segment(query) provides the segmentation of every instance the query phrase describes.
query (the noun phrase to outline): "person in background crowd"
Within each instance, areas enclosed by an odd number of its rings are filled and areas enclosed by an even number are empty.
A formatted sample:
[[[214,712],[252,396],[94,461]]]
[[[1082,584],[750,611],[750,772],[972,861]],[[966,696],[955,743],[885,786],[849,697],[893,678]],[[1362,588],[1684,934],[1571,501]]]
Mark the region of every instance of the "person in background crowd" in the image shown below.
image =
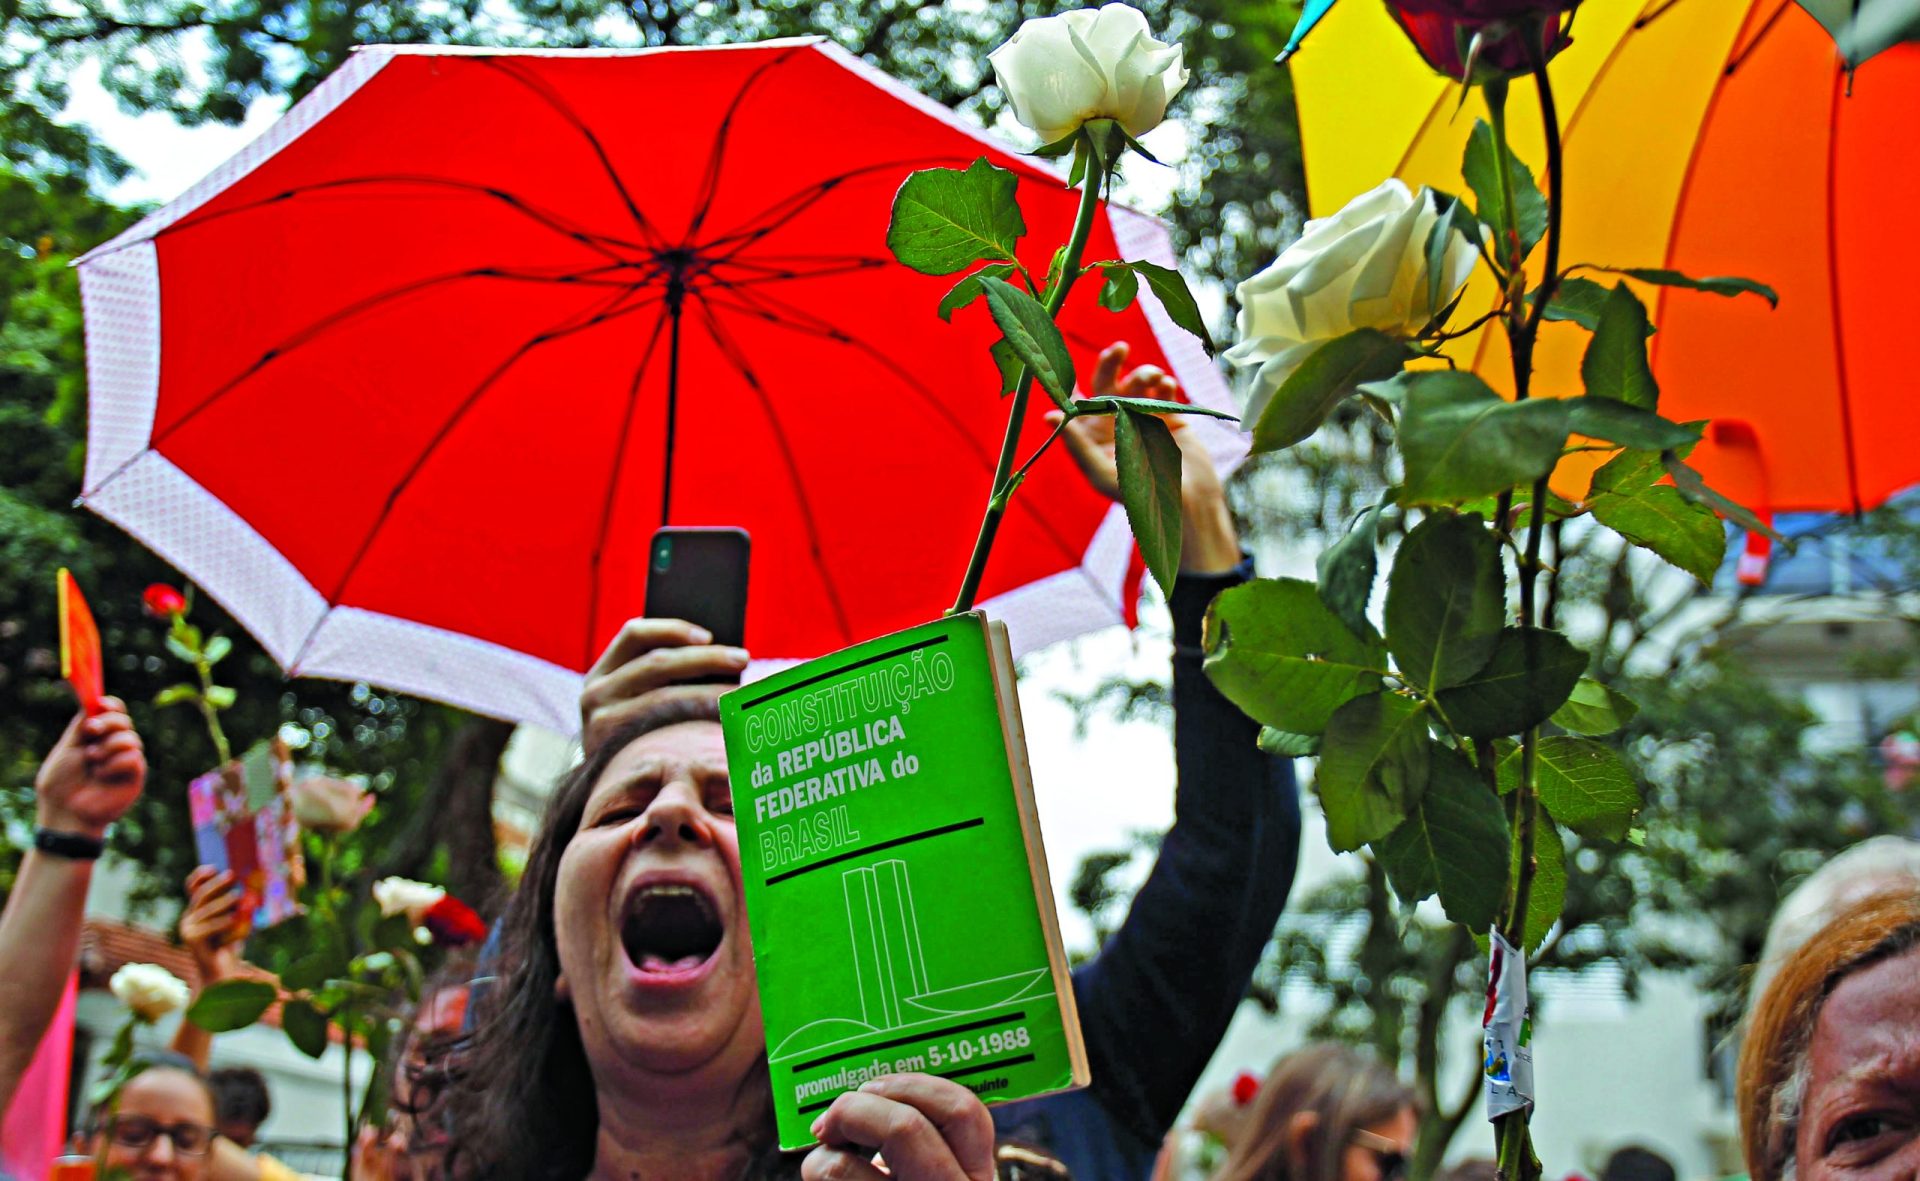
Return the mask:
[[[1920,1176],[1920,889],[1908,887],[1870,897],[1839,913],[1780,963],[1751,1008],[1737,1071],[1737,1099],[1744,1152],[1751,1181],[1909,1181]]]
[[[1600,1173],[1599,1181],[1677,1181],[1677,1173],[1672,1163],[1664,1156],[1650,1149],[1637,1145],[1629,1145],[1618,1148],[1610,1154]]]
[[[1414,1091],[1365,1051],[1333,1043],[1312,1044],[1279,1060],[1265,1078],[1240,1139],[1228,1155],[1213,1181],[1404,1181],[1420,1125]]]
[[[993,1108],[998,1136],[1044,1150],[1063,1162],[1078,1181],[1144,1181],[1172,1124],[1236,1011],[1290,889],[1298,854],[1301,815],[1290,766],[1257,750],[1257,726],[1216,692],[1202,670],[1201,621],[1214,595],[1251,577],[1251,563],[1242,555],[1218,474],[1196,431],[1177,418],[1170,420],[1183,457],[1181,571],[1173,593],[1176,820],[1124,923],[1096,958],[1073,975],[1093,1076],[1089,1089]],[[738,674],[748,662],[745,651],[715,647],[696,629],[674,620],[631,621],[589,674],[582,702],[584,743],[594,753],[633,718],[662,714],[700,721],[721,779],[711,790],[724,797],[724,762],[713,703],[718,691],[700,682]],[[1118,497],[1111,420],[1088,418],[1070,424],[1063,439],[1085,479],[1106,496]],[[1127,347],[1117,344],[1104,352],[1090,381],[1094,396],[1174,397],[1173,379],[1145,365],[1120,378]],[[757,1004],[739,1038],[758,1060],[760,1035]],[[550,811],[548,823],[580,823],[583,836],[594,822],[591,806],[583,822],[576,811]],[[764,1064],[755,1064],[756,1098],[766,1085]],[[476,1135],[503,1119],[497,1112],[476,1124]],[[484,1034],[477,1052],[490,1062]]]
[[[1853,845],[1807,876],[1779,905],[1771,922],[1749,990],[1750,1003],[1761,995],[1778,967],[1813,935],[1828,925],[1836,915],[1862,899],[1893,888],[1920,889],[1920,841],[1885,834]]]
[[[181,942],[194,959],[201,989],[229,979],[252,978],[274,982],[274,976],[242,960],[243,941],[231,936],[241,918],[237,909],[243,893],[230,873],[199,865],[186,878],[187,901],[177,927]],[[217,1124],[222,1135],[210,1157],[208,1176],[215,1181],[293,1181],[297,1174],[267,1153],[249,1153],[272,1107],[264,1076],[247,1066],[214,1070],[207,1078],[216,1100]],[[207,1071],[213,1036],[188,1019],[178,1023],[170,1048],[200,1071]]]
[[[102,1177],[126,1176],[136,1181],[198,1181],[210,1175],[209,1163],[216,1141],[214,1096],[207,1082],[190,1060],[167,1051],[150,1057],[110,1100],[97,1105],[87,1121],[86,1152],[103,1163]]]
[[[442,1112],[435,1111],[448,1080],[448,1066],[466,1042],[466,1021],[473,991],[474,964],[471,957],[463,956],[447,961],[424,985],[421,1001],[408,1021],[408,1034],[396,1044],[383,1068],[388,1072],[388,1120],[385,1127],[364,1126],[353,1151],[353,1181],[436,1181],[445,1175],[445,1158],[449,1145]]]
[[[8,1107],[56,1011],[77,958],[84,908],[94,862],[102,852],[109,827],[133,805],[145,783],[146,765],[142,743],[119,699],[105,698],[105,711],[91,718],[76,714],[42,764],[35,778],[36,828],[33,847],[27,850],[0,918],[0,1077],[0,1113]]]
[[[215,1099],[216,1125],[224,1138],[241,1148],[252,1149],[257,1141],[259,1128],[271,1114],[271,1100],[265,1077],[252,1067],[227,1067],[211,1071],[206,1078]],[[182,1025],[193,1024],[183,1020]]]
[[[1227,1151],[1240,1141],[1261,1085],[1261,1077],[1249,1071],[1240,1071],[1228,1086],[1213,1089],[1197,1098],[1187,1119],[1167,1134],[1152,1174],[1152,1181],[1182,1181],[1187,1178],[1210,1177]]]

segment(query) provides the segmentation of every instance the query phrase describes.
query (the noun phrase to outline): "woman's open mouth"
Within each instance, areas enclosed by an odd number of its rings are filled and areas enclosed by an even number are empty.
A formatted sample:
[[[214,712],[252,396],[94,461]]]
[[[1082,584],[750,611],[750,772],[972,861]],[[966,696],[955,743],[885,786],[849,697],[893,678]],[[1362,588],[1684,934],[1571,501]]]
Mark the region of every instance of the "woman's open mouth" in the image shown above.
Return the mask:
[[[654,983],[677,983],[698,974],[713,961],[725,937],[725,928],[714,900],[700,886],[682,882],[654,882],[637,888],[627,902],[619,936],[628,959],[641,978]]]

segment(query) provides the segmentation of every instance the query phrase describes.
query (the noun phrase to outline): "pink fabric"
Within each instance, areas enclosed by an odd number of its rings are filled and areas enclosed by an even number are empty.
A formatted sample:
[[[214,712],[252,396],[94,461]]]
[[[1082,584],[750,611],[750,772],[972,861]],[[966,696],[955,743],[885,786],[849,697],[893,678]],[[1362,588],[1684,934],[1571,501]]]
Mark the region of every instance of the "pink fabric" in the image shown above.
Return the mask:
[[[46,1177],[52,1160],[61,1153],[67,1127],[67,1100],[77,993],[77,977],[70,977],[60,1006],[29,1067],[0,1128],[0,1168],[15,1177],[24,1179]]]

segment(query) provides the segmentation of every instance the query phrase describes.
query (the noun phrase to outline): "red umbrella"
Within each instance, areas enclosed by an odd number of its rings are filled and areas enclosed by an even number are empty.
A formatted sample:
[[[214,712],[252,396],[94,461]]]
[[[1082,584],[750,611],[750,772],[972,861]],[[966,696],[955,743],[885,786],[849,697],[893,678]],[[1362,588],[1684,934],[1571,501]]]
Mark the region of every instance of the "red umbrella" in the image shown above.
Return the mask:
[[[291,673],[368,681],[570,731],[581,673],[643,600],[648,536],[659,524],[744,526],[754,538],[748,641],[760,658],[799,659],[939,614],[959,584],[1005,421],[984,305],[940,321],[934,307],[948,284],[893,263],[883,243],[893,194],[910,170],[989,159],[1020,174],[1029,267],[1042,271],[1072,222],[1077,195],[1058,178],[824,40],[725,48],[584,52],[367,48],[214,176],[81,261],[92,397],[84,502],[156,548],[225,605]],[[1139,577],[1122,513],[1086,488],[1064,457],[1049,456],[1014,500],[982,593],[1025,650],[1120,619]],[[1107,341],[1131,340],[1135,359],[1171,367],[1197,402],[1231,408],[1216,371],[1149,297],[1119,316],[1099,308],[1088,282],[1062,317],[1083,375]],[[1110,207],[1086,255],[1174,261],[1158,222]],[[1199,421],[1223,462],[1237,459],[1238,433]]]

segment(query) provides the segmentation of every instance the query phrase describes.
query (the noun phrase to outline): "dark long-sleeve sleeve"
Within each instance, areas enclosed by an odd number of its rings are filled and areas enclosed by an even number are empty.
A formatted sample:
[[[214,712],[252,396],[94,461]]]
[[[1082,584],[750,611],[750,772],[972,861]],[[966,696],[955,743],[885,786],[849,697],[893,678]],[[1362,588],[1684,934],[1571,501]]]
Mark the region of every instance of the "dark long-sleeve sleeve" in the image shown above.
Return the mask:
[[[1174,629],[1173,704],[1177,774],[1174,824],[1163,839],[1154,868],[1134,899],[1127,918],[1096,958],[1075,973],[1074,984],[1094,1081],[1086,1091],[998,1108],[995,1119],[1005,1137],[1038,1141],[1069,1165],[1077,1181],[1139,1181],[1147,1176],[1160,1143],[1226,1032],[1291,888],[1298,856],[1301,811],[1290,764],[1257,750],[1257,726],[1217,692],[1203,673],[1199,634],[1205,610],[1215,594],[1252,576],[1249,561],[1228,575],[1181,575],[1171,600]]]

